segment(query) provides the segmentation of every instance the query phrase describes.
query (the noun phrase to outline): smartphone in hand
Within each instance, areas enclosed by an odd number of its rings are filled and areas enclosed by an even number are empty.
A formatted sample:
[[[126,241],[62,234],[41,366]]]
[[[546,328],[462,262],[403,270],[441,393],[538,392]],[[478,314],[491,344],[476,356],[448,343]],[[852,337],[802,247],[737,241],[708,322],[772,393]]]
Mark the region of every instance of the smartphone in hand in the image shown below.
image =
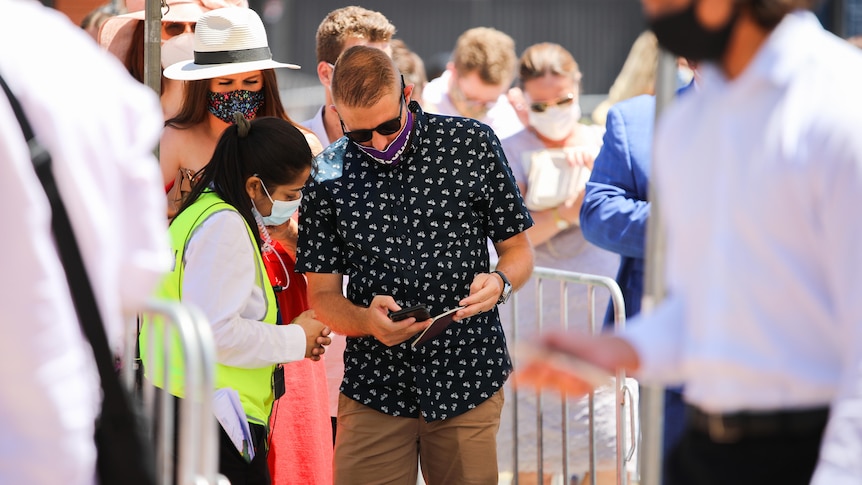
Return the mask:
[[[412,317],[416,318],[416,322],[424,321],[431,318],[430,312],[428,310],[425,305],[419,305],[413,306],[394,312],[390,312],[389,316],[392,321],[400,321]]]

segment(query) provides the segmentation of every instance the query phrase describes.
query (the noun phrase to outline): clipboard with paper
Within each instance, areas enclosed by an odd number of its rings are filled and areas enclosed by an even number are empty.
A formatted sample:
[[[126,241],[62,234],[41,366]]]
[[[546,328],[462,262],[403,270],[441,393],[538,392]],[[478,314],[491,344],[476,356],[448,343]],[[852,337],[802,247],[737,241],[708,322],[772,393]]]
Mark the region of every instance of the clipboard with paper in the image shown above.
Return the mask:
[[[231,388],[222,388],[215,391],[213,399],[213,413],[224,430],[246,462],[250,463],[256,454],[252,442],[251,431],[237,391]]]
[[[531,211],[540,211],[554,208],[574,197],[585,188],[585,184],[590,178],[591,170],[585,166],[571,163],[569,154],[565,148],[558,149],[548,149],[525,152],[523,161],[528,174],[527,187],[525,198],[525,204]]]

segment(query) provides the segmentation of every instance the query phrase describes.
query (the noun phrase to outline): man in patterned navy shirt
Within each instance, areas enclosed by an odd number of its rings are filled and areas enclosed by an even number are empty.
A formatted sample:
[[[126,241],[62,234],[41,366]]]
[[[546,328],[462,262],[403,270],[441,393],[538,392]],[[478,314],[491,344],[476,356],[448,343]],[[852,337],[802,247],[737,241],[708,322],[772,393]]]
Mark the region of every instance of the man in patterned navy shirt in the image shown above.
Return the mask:
[[[337,62],[331,85],[335,110],[346,136],[335,142],[318,157],[320,167],[333,173],[320,174],[307,188],[301,212],[297,270],[307,272],[310,303],[320,319],[348,337],[339,407],[334,466],[335,484],[400,483],[415,483],[419,456],[426,483],[497,483],[496,437],[503,400],[502,387],[512,369],[496,305],[525,282],[532,271],[532,250],[524,232],[532,224],[496,136],[486,125],[470,119],[427,114],[411,98],[413,85],[405,86],[392,60],[380,50],[358,45],[345,51]],[[432,323],[411,318],[393,323],[387,313],[418,304],[425,304],[433,316],[460,305],[455,322],[434,339],[413,349],[413,337]],[[500,273],[489,273],[487,238],[495,242]],[[342,292],[342,277],[349,276],[346,299]]]

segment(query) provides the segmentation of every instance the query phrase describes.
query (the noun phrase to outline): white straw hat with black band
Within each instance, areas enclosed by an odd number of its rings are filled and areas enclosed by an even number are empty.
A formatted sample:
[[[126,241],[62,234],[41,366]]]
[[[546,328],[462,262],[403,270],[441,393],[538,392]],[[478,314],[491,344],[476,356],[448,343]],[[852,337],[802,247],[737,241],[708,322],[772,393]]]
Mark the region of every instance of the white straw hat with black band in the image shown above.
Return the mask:
[[[264,69],[279,68],[299,69],[299,65],[275,62],[268,45],[265,28],[258,14],[253,9],[238,7],[228,7],[207,12],[198,19],[194,36],[194,59],[173,64],[164,70],[165,77],[178,80],[194,80],[209,79]]]

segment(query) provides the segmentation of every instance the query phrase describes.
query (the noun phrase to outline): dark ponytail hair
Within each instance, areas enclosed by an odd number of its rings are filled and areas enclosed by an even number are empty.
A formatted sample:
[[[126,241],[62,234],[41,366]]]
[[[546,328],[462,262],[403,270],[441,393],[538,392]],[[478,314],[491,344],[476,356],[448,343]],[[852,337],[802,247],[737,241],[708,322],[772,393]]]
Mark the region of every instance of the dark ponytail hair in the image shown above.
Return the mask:
[[[236,208],[253,230],[259,247],[261,242],[257,224],[252,213],[252,202],[246,190],[246,180],[255,175],[259,176],[268,191],[273,192],[276,186],[290,183],[312,165],[312,154],[304,135],[288,121],[274,117],[258,117],[250,122],[237,113],[236,123],[227,128],[221,136],[210,161],[199,173],[199,177],[180,209],[178,214],[194,203],[201,194],[210,189],[227,203]]]

